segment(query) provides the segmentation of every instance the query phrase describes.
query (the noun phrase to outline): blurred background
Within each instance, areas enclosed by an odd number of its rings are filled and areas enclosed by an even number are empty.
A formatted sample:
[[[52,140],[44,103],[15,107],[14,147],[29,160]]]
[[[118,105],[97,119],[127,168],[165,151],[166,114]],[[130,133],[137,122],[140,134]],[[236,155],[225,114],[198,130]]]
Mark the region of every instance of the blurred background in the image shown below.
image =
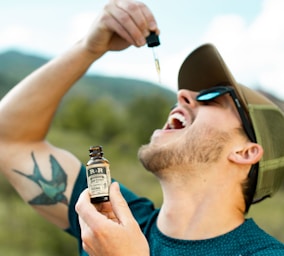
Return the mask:
[[[215,44],[235,76],[239,81],[252,87],[261,87],[279,95],[284,96],[282,68],[282,62],[284,55],[284,17],[282,13],[284,2],[280,0],[233,0],[229,1],[221,0],[183,0],[162,2],[158,1],[144,0],[155,15],[161,32],[160,36],[161,46],[156,50],[161,62],[162,85],[175,90],[179,66],[187,54],[200,45],[209,42]],[[0,53],[12,48],[49,58],[62,53],[80,39],[86,32],[107,1],[108,0],[57,1],[53,0],[45,1],[28,0],[24,1],[12,0],[1,2],[0,29]],[[151,50],[146,46],[139,49],[132,47],[122,53],[110,53],[92,66],[90,72],[114,76],[137,78],[154,82],[158,81]]]
[[[280,0],[222,1],[199,0],[199,1],[186,0],[162,2],[145,0],[155,14],[161,31],[161,45],[157,50],[161,68],[161,84],[156,72],[151,49],[144,47],[139,49],[132,47],[122,53],[109,53],[91,67],[87,75],[82,78],[63,100],[50,131],[49,140],[57,146],[68,149],[79,157],[84,164],[88,161],[88,146],[100,144],[104,147],[105,156],[110,160],[112,176],[135,191],[139,195],[149,197],[159,206],[161,202],[161,191],[155,178],[143,169],[137,160],[136,153],[140,145],[147,142],[153,130],[162,126],[171,107],[175,102],[175,92],[178,68],[186,55],[201,44],[210,42],[216,45],[238,81],[265,93],[283,109],[284,79],[281,66],[284,55],[284,17],[281,12],[284,7],[284,2]],[[13,0],[1,3],[0,28],[0,99],[16,84],[28,74],[45,63],[51,58],[65,51],[85,33],[103,5],[107,2],[103,0],[72,2],[64,0],[60,1],[26,1]],[[4,178],[0,174],[0,254],[9,256],[28,255],[32,256],[59,255],[77,255],[77,244],[73,238],[49,224],[21,200]],[[252,207],[248,217],[253,217],[260,226],[284,243],[284,223],[283,219],[284,205],[284,186],[273,198]]]

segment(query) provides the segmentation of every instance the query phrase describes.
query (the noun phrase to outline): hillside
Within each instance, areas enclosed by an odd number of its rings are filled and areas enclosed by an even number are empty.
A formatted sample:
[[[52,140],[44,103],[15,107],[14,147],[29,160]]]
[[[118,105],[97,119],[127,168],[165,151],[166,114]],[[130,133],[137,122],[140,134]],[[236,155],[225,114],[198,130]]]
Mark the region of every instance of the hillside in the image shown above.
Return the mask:
[[[102,97],[106,96],[114,98],[117,101],[125,103],[137,96],[158,95],[164,97],[169,100],[175,102],[175,93],[156,84],[147,82],[140,80],[130,79],[119,77],[109,77],[98,75],[86,75],[81,79],[80,79],[74,88],[69,93],[69,95],[82,95],[91,99],[98,97]],[[12,50],[0,54],[0,100],[8,90],[9,90],[17,83],[30,73],[48,61],[49,60],[39,56],[35,56]]]

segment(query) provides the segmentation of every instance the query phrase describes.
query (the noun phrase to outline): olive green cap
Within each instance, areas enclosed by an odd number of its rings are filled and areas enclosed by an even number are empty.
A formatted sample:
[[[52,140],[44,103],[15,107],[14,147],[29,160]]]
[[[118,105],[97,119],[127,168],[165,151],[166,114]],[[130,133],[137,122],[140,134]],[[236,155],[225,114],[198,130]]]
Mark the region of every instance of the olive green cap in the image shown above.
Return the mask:
[[[252,124],[256,138],[256,142],[262,146],[265,153],[258,164],[258,175],[256,188],[253,201],[256,202],[266,197],[272,196],[281,186],[284,176],[284,114],[280,108],[262,94],[236,82],[233,76],[215,46],[209,44],[205,44],[195,50],[187,56],[180,68],[178,78],[178,83],[179,89],[186,89],[198,91],[221,85],[233,87]]]

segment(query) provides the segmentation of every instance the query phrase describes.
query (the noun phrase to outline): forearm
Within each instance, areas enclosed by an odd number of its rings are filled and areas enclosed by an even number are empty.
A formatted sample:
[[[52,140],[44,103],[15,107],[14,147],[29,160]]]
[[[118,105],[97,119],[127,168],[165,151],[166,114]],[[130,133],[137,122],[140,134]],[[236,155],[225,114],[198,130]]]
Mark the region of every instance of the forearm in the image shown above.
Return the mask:
[[[62,55],[56,58],[40,68],[27,77],[11,90],[3,99],[0,103],[0,136],[1,140],[18,141],[36,141],[44,139],[56,110],[62,98],[72,86],[87,70],[94,61],[99,57],[91,53],[84,48],[81,43],[77,43],[74,47]]]

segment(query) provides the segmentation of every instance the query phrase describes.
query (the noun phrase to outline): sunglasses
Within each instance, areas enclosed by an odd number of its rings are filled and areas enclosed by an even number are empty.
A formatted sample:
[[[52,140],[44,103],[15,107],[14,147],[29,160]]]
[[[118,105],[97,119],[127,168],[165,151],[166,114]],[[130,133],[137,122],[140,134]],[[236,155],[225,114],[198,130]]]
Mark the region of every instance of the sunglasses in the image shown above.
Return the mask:
[[[243,127],[248,137],[252,142],[256,142],[254,131],[244,109],[240,103],[240,102],[233,88],[228,86],[217,86],[209,89],[204,90],[200,91],[198,95],[196,96],[196,100],[200,102],[205,102],[213,100],[228,93],[231,97],[236,107],[242,122]]]

